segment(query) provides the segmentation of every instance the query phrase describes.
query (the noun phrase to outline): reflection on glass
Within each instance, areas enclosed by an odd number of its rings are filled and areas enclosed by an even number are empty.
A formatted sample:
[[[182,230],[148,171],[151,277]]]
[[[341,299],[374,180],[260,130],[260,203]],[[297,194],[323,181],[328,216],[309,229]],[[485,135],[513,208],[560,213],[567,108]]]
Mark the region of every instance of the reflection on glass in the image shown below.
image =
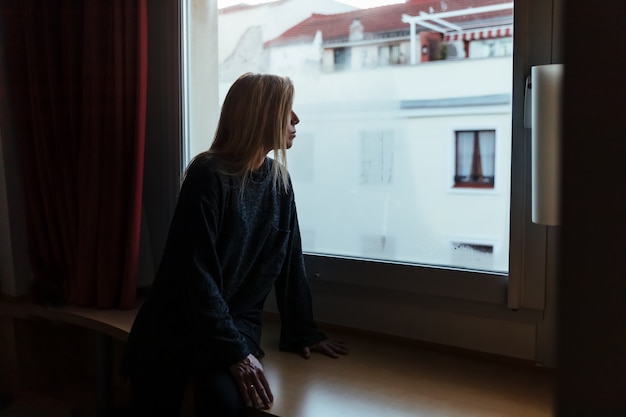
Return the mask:
[[[219,58],[221,99],[235,78],[246,71],[275,73],[291,77],[296,87],[295,109],[301,120],[294,146],[289,152],[289,166],[295,189],[305,252],[387,261],[508,272],[513,9],[512,0],[414,0],[364,9],[333,1],[284,0],[260,4],[220,8],[219,17]]]

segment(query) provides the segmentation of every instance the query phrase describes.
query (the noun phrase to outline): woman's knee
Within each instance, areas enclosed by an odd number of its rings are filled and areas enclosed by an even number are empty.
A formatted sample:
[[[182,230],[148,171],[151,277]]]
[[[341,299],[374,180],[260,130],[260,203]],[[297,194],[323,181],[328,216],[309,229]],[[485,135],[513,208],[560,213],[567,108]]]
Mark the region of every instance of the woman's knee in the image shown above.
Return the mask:
[[[157,366],[149,366],[147,367],[135,368],[129,374],[132,393],[132,401],[133,415],[145,417],[152,416],[179,416],[184,396],[186,379],[184,373],[180,370],[172,370]]]
[[[228,370],[211,370],[198,375],[194,379],[194,401],[196,417],[218,416],[231,417],[240,417],[246,415],[246,407],[234,379]]]

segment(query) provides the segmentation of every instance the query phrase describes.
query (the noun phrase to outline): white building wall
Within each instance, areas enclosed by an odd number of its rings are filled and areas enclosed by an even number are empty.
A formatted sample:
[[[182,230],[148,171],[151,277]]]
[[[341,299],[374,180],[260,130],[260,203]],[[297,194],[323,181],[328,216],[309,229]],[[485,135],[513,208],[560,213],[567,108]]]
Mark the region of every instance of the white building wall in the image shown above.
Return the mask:
[[[297,194],[305,251],[383,258],[432,264],[453,264],[464,258],[454,247],[454,242],[493,246],[493,256],[471,255],[462,261],[464,266],[506,271],[508,266],[511,115],[509,105],[502,105],[415,109],[400,109],[401,101],[509,94],[512,70],[510,58],[484,60],[428,63],[412,67],[387,67],[368,70],[321,73],[314,78],[295,72],[290,74],[296,86],[295,110],[301,119],[294,147],[289,151],[289,166]],[[494,189],[459,189],[453,187],[455,153],[454,130],[484,130],[496,130],[496,181]],[[387,184],[362,184],[363,145],[362,132],[387,132],[392,138],[385,152],[393,154],[383,163]],[[470,75],[469,81],[460,74]]]

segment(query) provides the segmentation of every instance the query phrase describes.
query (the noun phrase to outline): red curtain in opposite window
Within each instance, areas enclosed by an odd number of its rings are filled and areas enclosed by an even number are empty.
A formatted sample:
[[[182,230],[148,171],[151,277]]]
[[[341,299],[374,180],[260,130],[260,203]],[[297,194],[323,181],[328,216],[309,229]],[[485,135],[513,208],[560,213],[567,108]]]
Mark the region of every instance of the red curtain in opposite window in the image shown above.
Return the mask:
[[[80,306],[96,306],[100,308],[130,308],[135,304],[138,264],[145,134],[147,74],[147,0],[3,0],[1,4],[3,40],[12,127],[21,152],[29,238],[29,248],[34,276],[33,294],[38,302],[48,304],[67,303]]]

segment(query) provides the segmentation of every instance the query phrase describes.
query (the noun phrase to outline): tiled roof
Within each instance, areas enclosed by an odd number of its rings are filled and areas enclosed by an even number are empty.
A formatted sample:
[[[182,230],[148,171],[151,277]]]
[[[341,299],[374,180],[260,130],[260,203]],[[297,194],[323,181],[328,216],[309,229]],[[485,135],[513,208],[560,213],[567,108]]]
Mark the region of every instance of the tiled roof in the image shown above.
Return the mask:
[[[408,31],[410,25],[402,22],[402,15],[418,16],[420,12],[435,13],[494,5],[511,3],[512,0],[410,0],[405,3],[378,7],[331,15],[315,14],[285,32],[276,38],[266,42],[267,47],[298,42],[308,42],[313,40],[317,31],[321,30],[324,41],[335,40],[347,40],[349,36],[351,23],[357,18],[363,26],[363,32],[369,34],[385,33],[400,31]],[[475,15],[471,14],[446,19],[447,21],[464,26],[475,22],[474,27],[481,26],[502,25],[512,23],[512,10],[504,10]]]
[[[270,7],[279,5],[287,2],[289,0],[279,0],[268,3],[255,4],[241,3],[219,9],[218,12],[220,14],[225,14],[237,12],[245,10],[257,8],[260,6],[264,6],[269,5]]]

